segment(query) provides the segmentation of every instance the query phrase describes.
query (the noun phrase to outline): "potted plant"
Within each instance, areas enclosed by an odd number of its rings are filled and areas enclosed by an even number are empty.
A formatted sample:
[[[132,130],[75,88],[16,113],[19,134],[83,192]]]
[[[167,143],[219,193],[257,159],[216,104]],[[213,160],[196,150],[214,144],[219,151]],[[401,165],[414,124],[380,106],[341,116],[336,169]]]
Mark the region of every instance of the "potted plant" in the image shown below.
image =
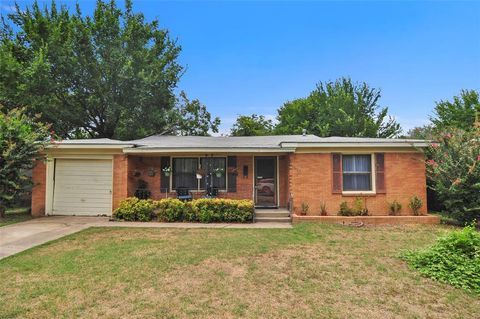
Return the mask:
[[[170,176],[171,172],[171,167],[169,166],[165,167],[162,169],[162,170],[165,176],[168,176],[166,177]]]
[[[222,177],[224,173],[224,169],[222,168],[215,168],[213,171],[216,177]]]
[[[196,172],[196,178],[199,179],[203,178],[203,177],[205,174],[205,170],[201,168],[199,169],[197,169]]]

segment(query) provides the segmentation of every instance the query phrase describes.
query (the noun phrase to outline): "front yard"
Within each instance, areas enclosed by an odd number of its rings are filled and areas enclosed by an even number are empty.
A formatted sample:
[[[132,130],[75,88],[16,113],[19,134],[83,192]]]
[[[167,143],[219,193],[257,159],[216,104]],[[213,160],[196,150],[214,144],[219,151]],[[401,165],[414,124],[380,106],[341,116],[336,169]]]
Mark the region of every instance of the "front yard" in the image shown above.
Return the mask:
[[[0,261],[0,318],[80,317],[177,318],[220,317],[283,318],[480,318],[480,298],[470,293],[422,277],[397,257],[403,249],[424,247],[434,242],[436,237],[450,230],[446,227],[430,227],[424,226],[369,228],[349,228],[340,226],[302,224],[290,229],[162,229],[92,228]]]

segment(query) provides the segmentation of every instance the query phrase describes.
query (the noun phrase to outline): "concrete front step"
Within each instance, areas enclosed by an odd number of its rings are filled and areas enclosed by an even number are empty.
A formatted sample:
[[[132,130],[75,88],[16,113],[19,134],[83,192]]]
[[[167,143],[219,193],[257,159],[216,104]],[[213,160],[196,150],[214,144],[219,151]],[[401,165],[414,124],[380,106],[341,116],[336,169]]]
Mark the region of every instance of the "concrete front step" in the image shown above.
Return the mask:
[[[255,220],[255,222],[280,222],[289,223],[291,222],[291,218],[289,217],[257,217],[256,215]]]
[[[255,216],[258,217],[290,217],[290,213],[288,211],[276,210],[261,210],[263,211],[256,210],[255,212]]]

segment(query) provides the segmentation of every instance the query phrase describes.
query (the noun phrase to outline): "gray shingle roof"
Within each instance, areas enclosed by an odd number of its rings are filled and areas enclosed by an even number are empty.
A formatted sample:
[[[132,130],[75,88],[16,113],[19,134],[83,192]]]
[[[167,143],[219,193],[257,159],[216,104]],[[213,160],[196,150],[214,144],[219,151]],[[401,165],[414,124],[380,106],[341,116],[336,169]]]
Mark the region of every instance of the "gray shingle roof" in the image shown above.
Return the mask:
[[[226,137],[196,136],[158,136],[152,136],[142,139],[131,141],[131,142],[139,147],[170,148],[280,148],[282,142],[290,142],[294,143],[301,142],[320,142],[322,139],[314,135],[308,135],[304,136],[300,135],[257,136],[241,137]]]
[[[86,145],[98,146],[103,145],[113,147],[133,147],[139,149],[203,149],[207,148],[216,149],[279,149],[291,147],[332,147],[343,146],[347,147],[364,146],[426,146],[428,142],[424,140],[404,139],[347,137],[318,137],[314,135],[287,135],[265,136],[233,137],[213,136],[175,136],[155,135],[141,139],[129,141],[120,141],[103,138],[99,139],[89,139],[67,140],[59,142],[60,145],[72,146],[77,145],[88,146]]]

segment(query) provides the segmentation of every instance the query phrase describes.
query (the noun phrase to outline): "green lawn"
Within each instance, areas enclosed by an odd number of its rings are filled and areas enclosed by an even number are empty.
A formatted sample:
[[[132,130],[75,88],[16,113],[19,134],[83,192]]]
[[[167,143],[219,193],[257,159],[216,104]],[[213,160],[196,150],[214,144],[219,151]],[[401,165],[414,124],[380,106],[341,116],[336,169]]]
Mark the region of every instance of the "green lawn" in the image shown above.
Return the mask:
[[[92,228],[0,261],[0,318],[90,317],[119,318],[308,318],[480,318],[480,296],[422,277],[397,257],[403,249],[426,247],[440,235],[449,231],[448,226],[434,227],[421,226],[370,228],[349,228],[341,226],[303,224],[290,229],[162,229]]]
[[[13,208],[11,209],[7,209],[5,218],[0,218],[0,227],[19,222],[31,219],[30,211],[29,208]]]

